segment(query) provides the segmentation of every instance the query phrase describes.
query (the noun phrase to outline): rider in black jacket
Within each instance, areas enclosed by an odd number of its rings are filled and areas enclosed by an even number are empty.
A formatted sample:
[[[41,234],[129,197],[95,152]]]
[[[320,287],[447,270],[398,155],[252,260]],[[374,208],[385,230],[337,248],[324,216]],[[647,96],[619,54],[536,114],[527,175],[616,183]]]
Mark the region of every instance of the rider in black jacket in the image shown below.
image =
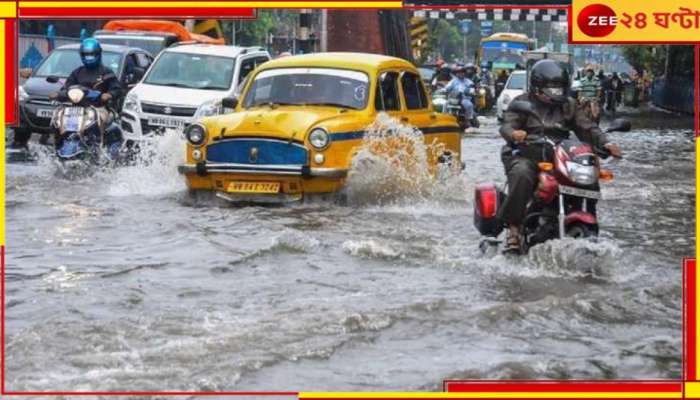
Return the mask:
[[[507,143],[503,148],[501,156],[508,179],[508,194],[498,216],[509,227],[507,234],[506,251],[519,252],[522,245],[521,226],[525,217],[526,209],[537,185],[538,163],[542,151],[534,146],[518,146],[527,143],[529,137],[536,137],[543,134],[545,129],[543,123],[549,126],[559,125],[574,132],[581,141],[590,144],[594,147],[607,149],[613,157],[621,157],[621,152],[618,146],[610,142],[595,122],[591,121],[583,110],[577,107],[575,101],[568,94],[570,86],[569,73],[554,60],[545,59],[537,62],[532,68],[529,74],[528,92],[516,97],[511,104],[517,100],[530,102],[539,119],[526,114],[507,110],[504,114],[504,121],[500,128],[500,133]],[[563,140],[567,137],[559,137],[555,140]],[[521,151],[513,152],[518,147]]]

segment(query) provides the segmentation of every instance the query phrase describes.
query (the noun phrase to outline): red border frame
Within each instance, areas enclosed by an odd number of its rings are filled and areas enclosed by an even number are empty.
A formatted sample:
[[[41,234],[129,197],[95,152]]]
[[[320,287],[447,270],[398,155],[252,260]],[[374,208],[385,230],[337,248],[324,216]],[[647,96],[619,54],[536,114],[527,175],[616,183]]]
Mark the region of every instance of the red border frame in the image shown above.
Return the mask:
[[[695,279],[697,275],[694,259],[683,259],[683,339],[682,360],[684,380],[655,380],[641,381],[619,380],[610,381],[576,380],[563,381],[549,380],[508,381],[468,380],[447,380],[443,382],[443,390],[455,392],[460,388],[488,392],[598,392],[602,391],[615,392],[648,392],[651,384],[660,393],[684,391],[684,381],[696,381],[696,337],[695,326],[697,309]],[[83,19],[96,16],[103,18],[130,16],[134,18],[148,18],[144,16],[131,14],[145,9],[75,8],[88,13],[78,17],[67,17],[57,13],[40,16],[39,12],[26,15],[17,6],[17,19],[6,19],[6,49],[10,50],[6,61],[6,99],[7,119],[9,124],[11,117],[18,117],[16,97],[17,71],[18,66],[16,42],[18,18],[42,18],[59,16],[64,19]],[[185,391],[155,392],[24,392],[6,391],[5,380],[5,247],[0,245],[0,285],[2,308],[0,312],[2,319],[2,348],[0,352],[0,393],[4,395],[47,396],[52,395],[75,396],[124,395],[208,396],[213,395],[281,395],[298,396],[299,391],[241,392],[189,392]],[[486,6],[410,6],[403,9],[567,9],[567,18],[571,27],[572,15],[572,7],[568,5],[556,6]],[[196,14],[184,15],[173,12],[158,14],[158,17],[171,17],[214,16],[210,9],[220,13],[224,10],[251,10],[242,8],[192,9]],[[696,97],[695,102],[697,108],[699,91],[697,73],[700,66],[700,46],[695,45],[696,80],[695,85]],[[604,44],[669,44],[666,42],[605,42]],[[588,42],[571,42],[572,32],[569,28],[569,44],[593,44]],[[700,123],[696,111],[695,125],[697,133]],[[309,7],[288,7],[291,8],[316,8],[319,4],[310,4]],[[116,15],[104,15],[106,10],[111,10]],[[674,44],[695,44],[695,42],[674,42]],[[622,387],[612,387],[622,383]],[[16,89],[10,92],[8,88]],[[203,9],[208,13],[202,14]],[[371,397],[362,397],[366,400]]]

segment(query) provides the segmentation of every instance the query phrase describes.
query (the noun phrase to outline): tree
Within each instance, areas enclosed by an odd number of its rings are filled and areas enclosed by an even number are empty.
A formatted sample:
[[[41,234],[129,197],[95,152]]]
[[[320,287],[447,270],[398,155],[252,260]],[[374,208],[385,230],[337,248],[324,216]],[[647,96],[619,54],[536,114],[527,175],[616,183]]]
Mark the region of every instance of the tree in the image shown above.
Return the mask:
[[[655,75],[659,75],[663,73],[665,69],[665,65],[667,46],[663,45],[622,45],[622,53],[628,63],[639,73],[645,70],[651,72]]]

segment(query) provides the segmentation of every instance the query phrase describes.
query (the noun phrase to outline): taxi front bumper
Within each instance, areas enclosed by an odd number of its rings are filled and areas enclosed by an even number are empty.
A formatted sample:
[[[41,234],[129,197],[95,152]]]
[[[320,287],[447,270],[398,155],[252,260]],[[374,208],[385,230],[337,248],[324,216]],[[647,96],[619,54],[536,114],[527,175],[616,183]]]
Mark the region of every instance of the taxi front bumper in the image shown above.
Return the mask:
[[[194,164],[183,164],[178,166],[178,172],[181,174],[196,174],[202,176],[213,173],[249,174],[254,175],[289,176],[297,176],[305,178],[321,177],[323,178],[340,179],[345,178],[348,174],[348,170],[340,168],[331,168],[311,167],[303,165],[260,165],[225,163],[212,163],[201,162]]]

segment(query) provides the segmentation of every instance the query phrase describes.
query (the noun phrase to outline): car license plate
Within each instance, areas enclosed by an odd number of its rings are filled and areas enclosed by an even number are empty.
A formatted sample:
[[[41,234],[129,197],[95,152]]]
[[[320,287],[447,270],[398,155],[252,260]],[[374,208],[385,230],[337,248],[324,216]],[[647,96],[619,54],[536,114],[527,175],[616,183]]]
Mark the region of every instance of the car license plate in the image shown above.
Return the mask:
[[[560,185],[559,190],[562,194],[570,195],[587,198],[596,199],[600,200],[602,197],[600,191],[594,191],[577,188],[568,186]]]
[[[171,128],[183,128],[186,122],[183,120],[169,118],[153,117],[148,117],[148,123],[149,125],[166,127]]]
[[[38,109],[36,115],[37,113],[37,117],[42,118],[52,118],[54,110],[52,109]]]
[[[280,183],[276,182],[230,182],[227,188],[227,192],[234,193],[269,193],[271,194],[278,193],[280,189]]]

